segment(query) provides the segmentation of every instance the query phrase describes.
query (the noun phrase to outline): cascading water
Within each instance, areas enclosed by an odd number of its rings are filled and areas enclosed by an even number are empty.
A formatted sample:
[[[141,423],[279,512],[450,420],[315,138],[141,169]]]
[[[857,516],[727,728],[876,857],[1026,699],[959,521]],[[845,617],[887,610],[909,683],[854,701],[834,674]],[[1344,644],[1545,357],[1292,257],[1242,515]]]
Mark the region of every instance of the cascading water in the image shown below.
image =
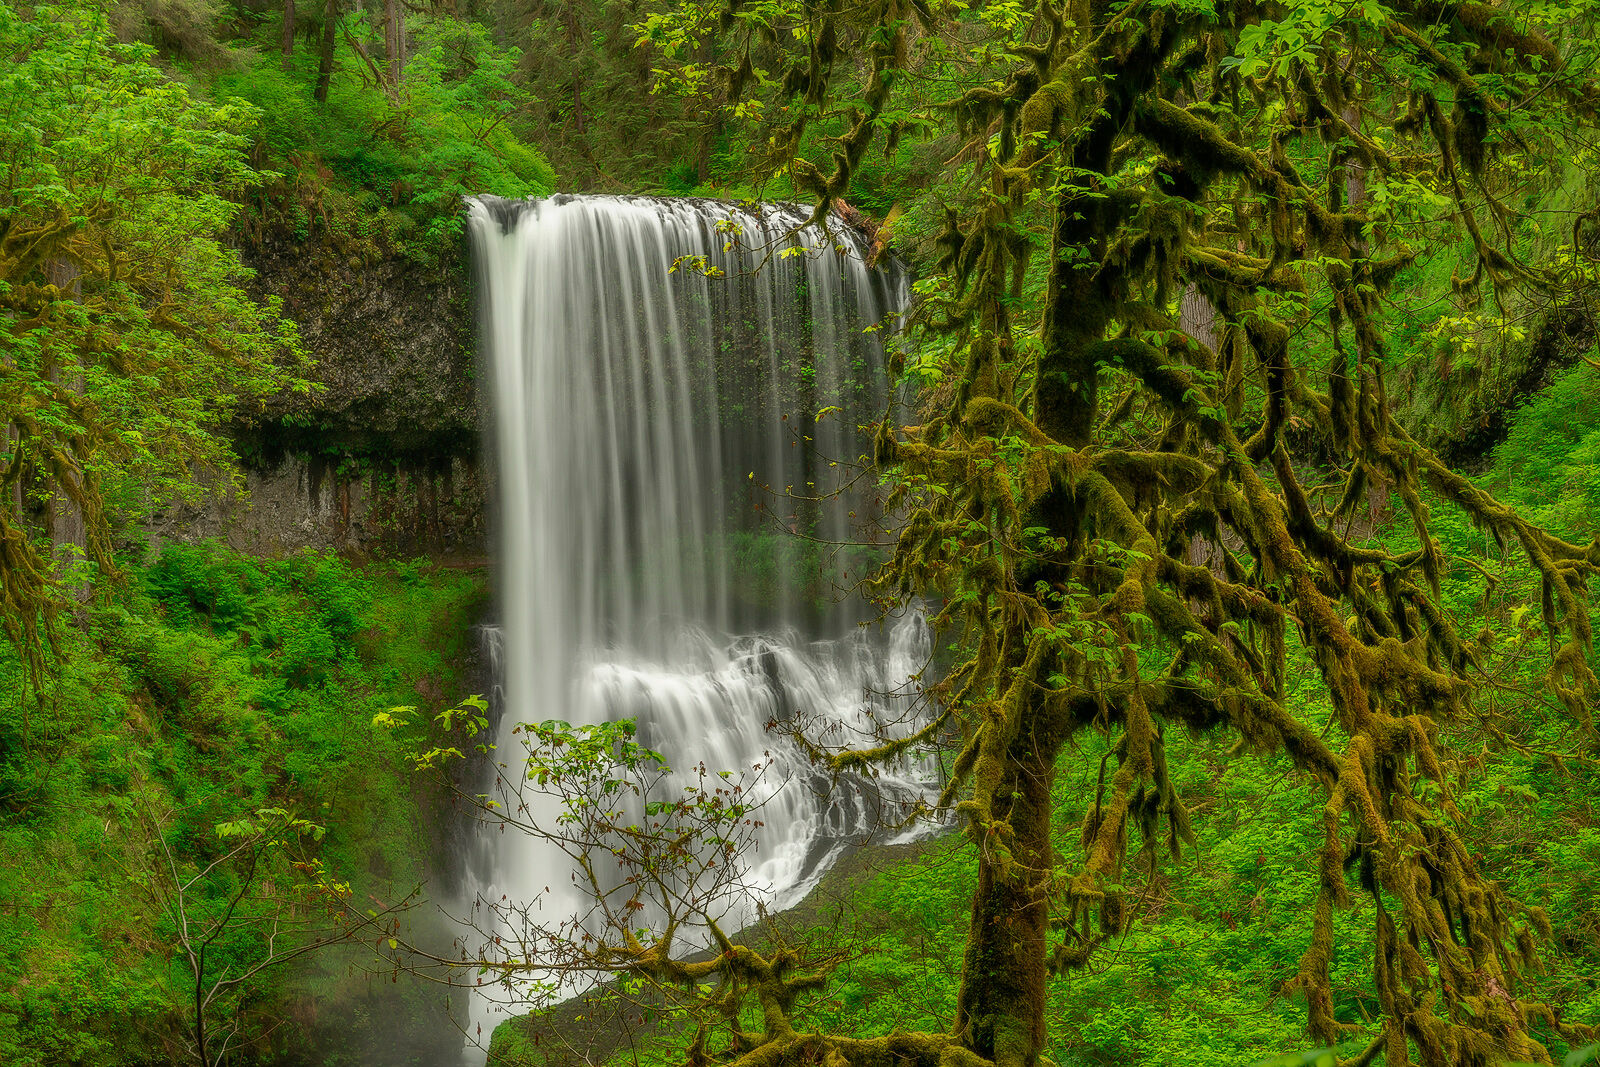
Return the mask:
[[[834,595],[868,565],[861,534],[883,520],[872,492],[851,487],[864,444],[859,426],[883,416],[889,402],[880,331],[906,299],[898,272],[868,267],[858,235],[801,228],[806,216],[793,208],[740,209],[706,201],[561,196],[531,203],[484,198],[468,205],[481,285],[499,505],[500,660],[505,696],[497,751],[520,753],[516,724],[553,719],[586,724],[633,717],[642,743],[663,753],[674,768],[744,769],[767,762],[759,787],[763,828],[744,880],[767,907],[783,907],[802,896],[840,848],[875,829],[884,799],[908,803],[925,794],[933,766],[909,763],[874,780],[874,797],[834,781],[770,724],[800,719],[832,745],[865,744],[913,726],[919,710],[912,679],[929,656],[927,630],[913,612],[886,628],[856,626],[864,607]],[[582,911],[562,854],[537,836],[497,835],[475,890],[482,901],[539,899],[548,916]],[[496,1020],[482,997],[473,1012],[485,1038]],[[502,758],[502,785],[520,782],[523,769]],[[534,822],[556,816],[533,805]]]

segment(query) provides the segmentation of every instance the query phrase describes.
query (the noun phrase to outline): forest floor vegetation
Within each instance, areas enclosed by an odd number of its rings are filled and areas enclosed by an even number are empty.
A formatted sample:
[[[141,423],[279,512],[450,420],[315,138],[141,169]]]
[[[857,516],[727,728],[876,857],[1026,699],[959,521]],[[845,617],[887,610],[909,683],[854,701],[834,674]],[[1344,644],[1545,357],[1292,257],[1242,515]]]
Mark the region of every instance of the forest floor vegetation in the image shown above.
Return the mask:
[[[191,1017],[178,938],[151,885],[169,856],[181,877],[190,878],[229,848],[229,831],[278,809],[326,830],[301,851],[262,862],[240,913],[277,906],[291,883],[311,877],[282,860],[315,866],[320,884],[340,886],[361,910],[399,902],[419,887],[434,891],[447,882],[452,817],[411,778],[394,739],[370,724],[376,712],[400,704],[431,706],[481,683],[474,639],[487,597],[483,571],[409,562],[352,565],[328,554],[302,553],[275,560],[248,558],[215,544],[169,545],[147,565],[131,564],[126,588],[95,596],[81,608],[83,625],[66,628],[54,668],[40,692],[27,691],[23,666],[9,650],[0,664],[6,686],[0,719],[0,1062],[17,1067],[185,1062]],[[219,1009],[245,1025],[249,1058],[265,1062],[383,1062],[385,1046],[408,1058],[429,1027],[449,1029],[442,998],[366,973],[375,953],[355,943],[261,975]],[[236,923],[215,945],[208,978],[260,958],[266,948],[258,927]],[[250,872],[225,864],[195,886],[190,909],[201,919],[212,915]],[[455,1050],[460,1039],[449,1032],[432,1036]]]

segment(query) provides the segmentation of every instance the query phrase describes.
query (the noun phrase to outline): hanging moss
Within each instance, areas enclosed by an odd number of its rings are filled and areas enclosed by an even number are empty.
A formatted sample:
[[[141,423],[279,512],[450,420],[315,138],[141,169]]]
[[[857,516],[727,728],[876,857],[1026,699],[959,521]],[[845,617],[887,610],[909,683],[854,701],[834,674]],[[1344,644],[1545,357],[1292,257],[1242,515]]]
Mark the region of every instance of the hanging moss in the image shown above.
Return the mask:
[[[961,984],[949,1032],[870,1039],[796,1032],[777,971],[731,943],[696,976],[761,1001],[762,1034],[737,1033],[723,1051],[697,1036],[692,1058],[743,1065],[796,1062],[1038,1064],[1044,1040],[1043,990],[1049,974],[1093,965],[1098,947],[1138,920],[1124,878],[1156,876],[1192,840],[1186,803],[1166,764],[1169,727],[1230,736],[1237,752],[1280,753],[1324,793],[1310,938],[1292,983],[1316,1039],[1332,1044],[1352,1035],[1335,1014],[1333,961],[1349,956],[1339,915],[1361,900],[1373,948],[1368,984],[1379,1010],[1355,1063],[1489,1064],[1508,1057],[1548,1063],[1534,1026],[1553,1014],[1525,993],[1545,922],[1479,867],[1454,795],[1472,763],[1449,748],[1449,728],[1472,717],[1482,647],[1446,611],[1441,592],[1452,562],[1432,532],[1447,507],[1523,555],[1541,580],[1552,690],[1580,725],[1596,695],[1585,586],[1600,570],[1600,544],[1574,545],[1535,527],[1422,447],[1394,418],[1386,299],[1413,261],[1441,251],[1431,232],[1392,233],[1365,190],[1415,183],[1450,206],[1429,216],[1475,259],[1469,289],[1552,284],[1552,275],[1520,258],[1506,221],[1516,168],[1496,166],[1504,146],[1541,135],[1522,113],[1593,125],[1595,89],[1542,37],[1482,6],[1388,8],[1375,23],[1337,15],[1309,56],[1279,51],[1260,7],[1124,12],[1078,4],[1029,6],[1014,30],[917,7],[918,32],[939,37],[920,57],[895,3],[790,12],[806,44],[784,86],[817,106],[774,131],[771,143],[796,149],[804,126],[824,114],[840,134],[814,159],[778,160],[825,213],[852,178],[877,125],[901,122],[902,82],[946,75],[941,150],[965,175],[928,246],[936,270],[915,316],[946,377],[914,426],[880,425],[873,454],[908,516],[876,592],[943,599],[933,619],[965,653],[930,691],[941,705],[932,725],[909,740],[816,755],[835,769],[868,767],[942,735],[954,751],[938,806],[957,815],[981,858]],[[1106,753],[1073,856],[1052,854],[1048,786],[1065,746],[1084,733],[1101,735]],[[1374,545],[1353,520],[1371,514],[1381,492],[1411,528],[1415,549]],[[1329,696],[1330,721],[1306,723],[1285,679],[1312,670]],[[982,41],[991,66],[964,84],[940,63]],[[859,92],[833,100],[852,63]],[[1549,84],[1506,76],[1538,68]]]

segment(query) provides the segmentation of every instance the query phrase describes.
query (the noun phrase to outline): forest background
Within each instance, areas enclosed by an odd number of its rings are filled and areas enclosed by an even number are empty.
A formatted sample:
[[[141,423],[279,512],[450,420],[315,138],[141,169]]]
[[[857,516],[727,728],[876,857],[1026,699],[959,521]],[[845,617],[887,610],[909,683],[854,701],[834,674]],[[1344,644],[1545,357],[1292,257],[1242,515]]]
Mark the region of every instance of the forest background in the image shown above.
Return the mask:
[[[313,553],[257,559],[212,543],[150,545],[140,523],[170,500],[197,493],[196,470],[233,470],[253,426],[293,421],[273,398],[315,394],[292,314],[250,292],[242,264],[264,247],[363,268],[461,269],[463,194],[536,195],[559,190],[808,198],[787,179],[757,181],[768,145],[759,104],[781,94],[706,76],[735,57],[714,39],[673,41],[675,9],[618,3],[144,3],[0,7],[6,177],[0,256],[7,331],[8,507],[0,524],[6,595],[5,700],[0,719],[0,1062],[20,1063],[304,1062],[426,1062],[457,1047],[438,994],[370,971],[382,934],[252,972],[257,964],[403,901],[416,885],[447,887],[450,817],[436,786],[411,774],[404,741],[370,724],[396,704],[441,711],[484,684],[471,645],[488,596],[482,567]],[[1057,1063],[1236,1063],[1311,1046],[1305,997],[1293,987],[1313,931],[1323,797],[1283,756],[1236,759],[1226,738],[1171,736],[1164,760],[1191,813],[1195,848],[1181,864],[1140,878],[1135,919],[1092,963],[1051,984],[1047,1054]],[[1483,712],[1449,725],[1448,748],[1463,761],[1455,802],[1481,865],[1513,898],[1544,908],[1543,963],[1519,993],[1554,1007],[1564,1025],[1600,1024],[1600,801],[1592,735],[1544,684],[1538,580],[1483,532],[1441,508],[1430,527],[1448,557],[1440,602],[1490,649]],[[1472,305],[1460,295],[1461,252],[1405,264],[1387,329],[1395,416],[1420,440],[1543,526],[1578,544],[1594,538],[1600,506],[1600,383],[1589,281]],[[973,845],[951,836],[849,882],[844,910],[816,935],[848,958],[807,1010],[818,1028],[859,1035],[948,1028],[975,883]],[[968,141],[907,106],[889,136],[853,160],[847,203],[918,272],[933,276],[949,251],[946,206],[972,206]],[[1529,175],[1510,241],[1530,263],[1569,260],[1591,203],[1585,154],[1535,160],[1502,148]],[[1342,912],[1328,1007],[1356,1055],[1382,1011],[1371,988],[1370,913]],[[1053,835],[1071,853],[1109,742],[1090,737],[1057,776]],[[689,1037],[670,1019],[618,1056],[671,1060]],[[1372,543],[1404,549],[1416,535],[1393,505],[1368,511]],[[1309,723],[1333,712],[1313,671],[1287,680]],[[814,125],[796,150],[829,149],[850,127],[838,113]],[[507,1063],[549,1055],[511,1029],[496,1040]],[[216,939],[196,966],[178,899]],[[1532,1025],[1555,1054],[1583,1046],[1546,1019]],[[199,1049],[194,1023],[204,1015],[226,1046]],[[1586,28],[1586,9],[1540,13],[1542,19]],[[937,387],[932,356],[907,369]],[[264,931],[286,919],[295,926],[270,945]],[[1487,595],[1475,567],[1498,575]]]

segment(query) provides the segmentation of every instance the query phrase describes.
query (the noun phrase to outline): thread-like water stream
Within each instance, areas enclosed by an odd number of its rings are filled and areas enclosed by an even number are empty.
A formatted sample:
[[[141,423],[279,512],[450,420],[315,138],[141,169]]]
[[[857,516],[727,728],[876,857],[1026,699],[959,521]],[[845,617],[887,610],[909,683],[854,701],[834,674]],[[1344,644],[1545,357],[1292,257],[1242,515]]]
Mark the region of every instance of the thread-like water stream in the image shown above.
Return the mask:
[[[836,594],[869,566],[880,506],[870,486],[860,488],[861,425],[881,417],[889,405],[880,328],[905,301],[897,273],[868,267],[857,234],[798,229],[805,216],[782,206],[749,211],[704,201],[569,196],[525,203],[484,198],[469,205],[480,286],[496,477],[504,709],[499,730],[501,788],[520,784],[518,723],[557,719],[580,724],[634,718],[642,743],[663,753],[673,768],[764,769],[756,786],[764,824],[744,878],[752,893],[743,906],[783,907],[802,896],[839,850],[877,828],[882,802],[909,802],[924,793],[933,767],[910,763],[873,781],[871,794],[821,773],[772,723],[800,720],[830,745],[861,744],[912,728],[920,712],[913,680],[928,658],[928,635],[918,616],[858,628],[864,606]],[[486,858],[467,879],[493,925],[499,903],[534,899],[546,918],[584,910],[564,856],[539,837],[506,833],[489,838]],[[479,997],[472,1013],[485,1038],[499,1017],[490,997]],[[535,798],[528,814],[543,826],[556,816]]]

